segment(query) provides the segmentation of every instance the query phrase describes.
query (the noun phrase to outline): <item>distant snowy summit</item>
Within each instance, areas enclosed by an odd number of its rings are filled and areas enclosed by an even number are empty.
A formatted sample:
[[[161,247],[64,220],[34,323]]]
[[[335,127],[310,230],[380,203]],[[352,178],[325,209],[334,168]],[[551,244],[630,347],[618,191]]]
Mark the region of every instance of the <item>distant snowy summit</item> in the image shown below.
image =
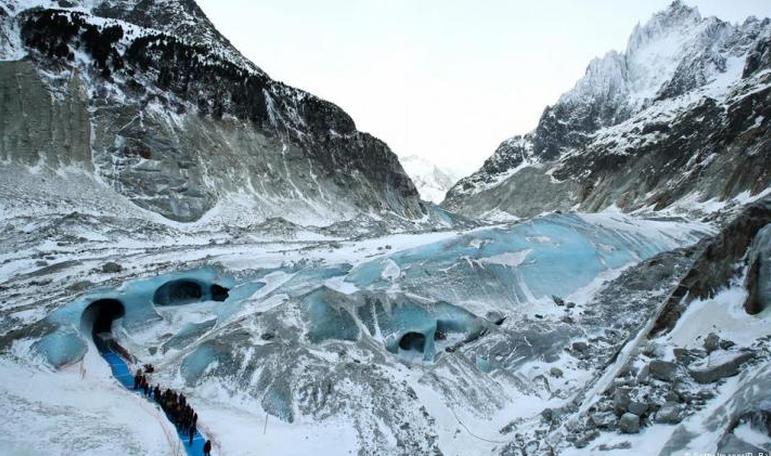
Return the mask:
[[[732,24],[713,17],[703,18],[697,10],[677,0],[644,24],[634,27],[625,52],[612,51],[590,62],[584,76],[552,106],[547,106],[535,131],[505,140],[477,172],[459,181],[449,192],[444,206],[468,216],[484,216],[489,213],[528,216],[546,211],[577,208],[591,212],[615,205],[625,210],[666,208],[684,201],[697,202],[753,199],[767,190],[769,184],[771,100],[771,27],[769,19],[749,18],[741,24]]]
[[[425,159],[415,155],[412,155],[404,157],[400,157],[400,161],[405,171],[410,177],[415,185],[422,199],[438,204],[443,201],[447,192],[455,183],[459,178],[452,171],[444,170]]]

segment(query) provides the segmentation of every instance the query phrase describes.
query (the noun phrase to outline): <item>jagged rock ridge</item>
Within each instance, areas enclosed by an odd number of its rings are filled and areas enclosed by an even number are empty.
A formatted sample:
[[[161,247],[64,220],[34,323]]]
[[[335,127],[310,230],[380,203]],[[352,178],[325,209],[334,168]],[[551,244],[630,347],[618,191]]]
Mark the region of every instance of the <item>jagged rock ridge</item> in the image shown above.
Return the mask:
[[[754,196],[768,188],[771,151],[768,138],[771,83],[769,51],[771,20],[751,17],[739,26],[712,17],[702,18],[696,9],[676,1],[645,24],[635,28],[623,53],[613,51],[590,63],[584,77],[554,105],[546,108],[535,131],[504,141],[478,172],[459,181],[448,193],[445,205],[466,215],[480,216],[501,211],[523,217],[550,210],[577,208],[592,211],[615,205],[627,210],[650,206],[660,209],[692,195],[700,201],[716,198],[726,200],[746,192]]]

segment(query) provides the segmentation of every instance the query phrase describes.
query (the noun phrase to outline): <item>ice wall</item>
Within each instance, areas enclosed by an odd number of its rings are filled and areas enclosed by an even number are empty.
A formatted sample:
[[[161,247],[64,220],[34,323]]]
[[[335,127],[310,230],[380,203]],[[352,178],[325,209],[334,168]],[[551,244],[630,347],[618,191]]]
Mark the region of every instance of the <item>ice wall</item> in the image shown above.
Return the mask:
[[[398,252],[357,266],[347,275],[346,280],[361,289],[378,290],[399,290],[432,299],[463,305],[504,301],[510,309],[550,295],[567,296],[588,285],[604,272],[620,268],[659,253],[697,240],[698,232],[670,232],[655,222],[642,222],[636,226],[615,221],[588,221],[577,215],[554,214],[508,227],[477,230],[452,239]]]
[[[234,286],[236,282],[230,277],[221,275],[215,268],[202,268],[196,270],[171,273],[151,278],[128,282],[118,289],[97,289],[51,313],[45,320],[55,329],[33,344],[33,348],[54,367],[59,367],[79,361],[87,350],[87,338],[91,337],[91,327],[94,323],[94,317],[86,311],[91,304],[97,301],[106,299],[119,301],[125,309],[125,314],[113,323],[113,328],[117,325],[128,334],[141,331],[161,321],[156,305],[167,306],[188,304],[194,302],[211,300],[215,295],[219,298],[224,298],[223,306],[227,305],[229,300],[241,299],[245,293],[251,294],[259,285],[250,283],[245,290],[236,290],[228,296],[223,296],[224,291]],[[172,336],[171,345],[178,346],[191,338],[189,334],[200,332],[200,326],[190,324],[181,328],[178,334]],[[226,307],[217,311],[227,313],[233,310]]]

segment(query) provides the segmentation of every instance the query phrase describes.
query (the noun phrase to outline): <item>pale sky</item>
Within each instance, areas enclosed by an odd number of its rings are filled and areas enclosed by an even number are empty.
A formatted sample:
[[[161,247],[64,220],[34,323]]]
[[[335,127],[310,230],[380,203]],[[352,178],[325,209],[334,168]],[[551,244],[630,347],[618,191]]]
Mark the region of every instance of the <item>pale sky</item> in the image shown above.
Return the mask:
[[[218,29],[246,56],[275,79],[311,92],[340,106],[352,116],[358,128],[382,139],[400,156],[419,155],[444,168],[466,175],[477,169],[503,139],[533,130],[545,106],[552,103],[582,76],[590,60],[612,49],[622,51],[634,26],[668,5],[671,0],[526,0],[258,0],[196,0]],[[703,16],[714,16],[740,23],[749,15],[771,17],[771,0],[685,0],[688,5],[696,5]]]

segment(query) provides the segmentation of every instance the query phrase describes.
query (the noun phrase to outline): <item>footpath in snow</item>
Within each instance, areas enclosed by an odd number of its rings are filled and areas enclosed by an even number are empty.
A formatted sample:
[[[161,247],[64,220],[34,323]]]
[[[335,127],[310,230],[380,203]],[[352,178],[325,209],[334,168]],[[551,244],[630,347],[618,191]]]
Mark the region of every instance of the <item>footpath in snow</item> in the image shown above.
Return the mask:
[[[137,393],[140,397],[139,390],[133,390],[134,379],[129,369],[127,364],[118,354],[111,350],[107,349],[105,350],[99,350],[102,356],[110,366],[113,376],[126,388]],[[181,444],[180,448],[183,448],[188,456],[200,456],[204,454],[203,449],[205,439],[197,428],[191,445],[189,441],[189,435],[175,427],[179,439]]]

